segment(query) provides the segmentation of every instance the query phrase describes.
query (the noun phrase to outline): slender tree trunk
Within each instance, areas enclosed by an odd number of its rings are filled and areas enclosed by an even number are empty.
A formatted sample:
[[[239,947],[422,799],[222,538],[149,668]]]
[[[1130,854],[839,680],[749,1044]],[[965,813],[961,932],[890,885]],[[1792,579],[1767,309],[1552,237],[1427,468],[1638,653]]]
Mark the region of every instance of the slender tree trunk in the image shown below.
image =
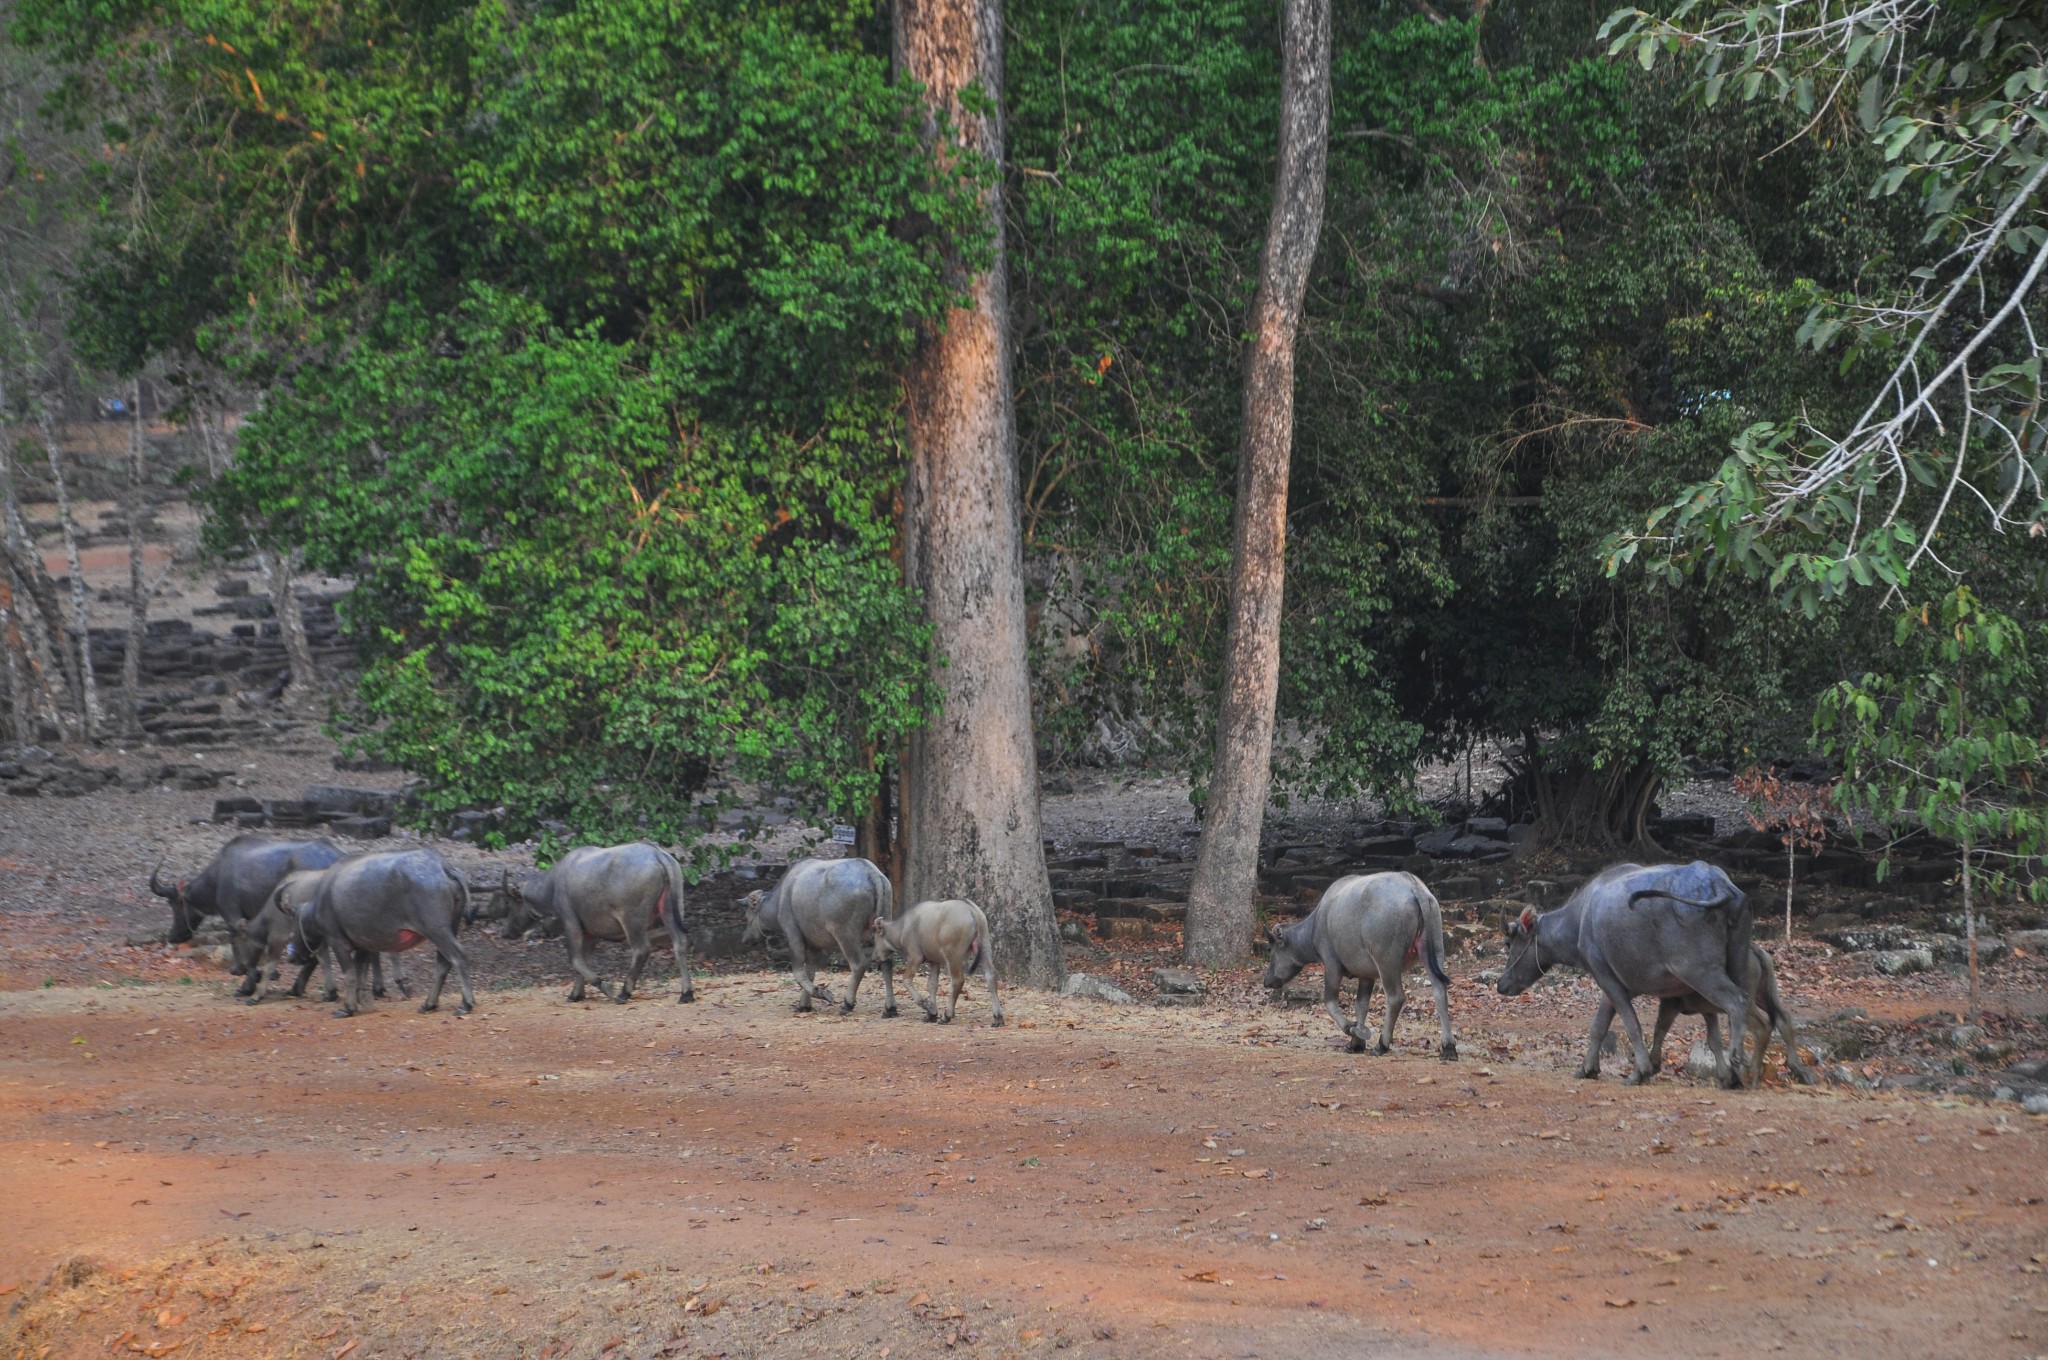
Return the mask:
[[[1322,223],[1330,104],[1331,13],[1329,0],[1284,0],[1278,169],[1244,363],[1242,424],[1232,580],[1221,707],[1197,864],[1191,884],[1184,949],[1188,961],[1205,966],[1232,966],[1248,958],[1254,917],[1260,838],[1269,786],[1279,668],[1288,482],[1292,439],[1296,335]]]
[[[1793,905],[1796,871],[1796,860],[1797,838],[1793,837],[1787,839],[1788,863],[1788,873],[1785,904],[1785,942],[1789,945],[1792,939]]]
[[[318,692],[318,676],[304,628],[303,615],[295,590],[295,555],[289,551],[273,552],[258,552],[258,563],[272,594],[273,607],[289,666],[291,687],[298,695],[307,696]]]
[[[1000,189],[985,193],[995,261],[985,273],[970,273],[956,253],[948,262],[952,284],[968,303],[923,330],[905,380],[909,451],[905,545],[906,578],[923,598],[935,649],[933,674],[942,710],[910,743],[904,901],[952,895],[976,901],[990,914],[997,967],[1010,978],[1041,987],[1058,984],[1064,971],[1043,851],[1027,665],[1020,515]],[[942,162],[966,153],[1003,165],[1001,0],[896,0],[893,48],[900,73],[924,89],[926,141]],[[940,136],[941,114],[958,142]],[[961,93],[972,86],[981,96],[963,104]]]
[[[19,593],[26,593],[33,608],[24,606],[19,613],[31,649],[41,660],[46,674],[53,674],[62,686],[71,717],[60,724],[60,729],[74,726],[82,708],[82,693],[76,681],[74,658],[66,645],[67,631],[54,580],[48,574],[10,487],[5,512],[8,520],[0,535],[0,544],[21,588]]]
[[[89,741],[97,739],[104,727],[92,660],[88,598],[77,541],[77,535],[62,469],[62,459],[48,408],[39,403],[38,416],[51,471],[59,521],[71,585],[72,625],[81,698],[82,736]]]
[[[143,547],[144,486],[146,477],[146,458],[141,406],[140,378],[130,384],[131,417],[126,514],[128,536],[130,605],[128,631],[123,655],[122,686],[127,730],[134,735],[142,732],[140,660],[147,630],[148,594],[145,577]]]
[[[0,650],[4,650],[6,678],[13,726],[17,742],[24,744],[36,742],[38,721],[46,717],[55,721],[56,715],[46,682],[24,638],[20,623],[14,572],[10,564],[0,562]]]
[[[1969,833],[1965,831],[1961,840],[1961,877],[1970,983],[1969,988],[1969,1016],[1974,1022],[1979,1012],[1979,965],[1977,935],[1973,898],[1972,847]]]

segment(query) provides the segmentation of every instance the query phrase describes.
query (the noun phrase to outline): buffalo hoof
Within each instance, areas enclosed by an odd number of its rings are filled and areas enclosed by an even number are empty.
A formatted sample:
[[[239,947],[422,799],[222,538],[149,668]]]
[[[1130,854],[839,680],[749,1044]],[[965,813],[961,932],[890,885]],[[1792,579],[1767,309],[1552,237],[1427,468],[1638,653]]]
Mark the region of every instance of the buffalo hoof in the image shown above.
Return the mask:
[[[322,1001],[328,1003],[334,1003],[338,1001],[338,992],[332,988],[324,991],[321,997]]]
[[[1384,1056],[1391,1052],[1391,1048],[1383,1039],[1374,1044],[1372,1051],[1375,1056]]]
[[[1645,1072],[1631,1072],[1624,1080],[1625,1085],[1637,1086],[1646,1084],[1653,1079],[1654,1074]]]
[[[812,1003],[809,999],[805,999],[795,1004],[793,1008],[794,1013],[801,1014],[812,1012],[814,1008]]]
[[[612,998],[615,1004],[623,1005],[629,1001],[631,993],[622,989],[619,993]]]
[[[1350,1039],[1345,1049],[1347,1053],[1355,1054],[1364,1052],[1366,1047],[1365,1040],[1354,1035]]]
[[[250,995],[245,998],[245,1005],[252,1006],[258,1005],[262,999],[259,995]]]
[[[388,999],[388,991],[382,987],[373,988],[373,999],[381,1000]]]
[[[431,1001],[427,1002],[423,1002],[419,1008],[421,1013],[431,1013],[437,1011],[439,1007],[438,1001]]]
[[[336,1018],[352,1018],[355,1012],[347,1007],[343,1006],[336,1008],[332,1014]]]
[[[1575,1074],[1580,1080],[1597,1080],[1600,1075],[1599,1066],[1595,1065],[1590,1067],[1582,1066]]]
[[[1442,1046],[1439,1051],[1439,1057],[1441,1061],[1450,1062],[1458,1060],[1459,1056],[1457,1045],[1453,1042]]]
[[[686,1004],[693,1003],[696,999],[693,990],[681,993],[678,998],[678,1004]]]
[[[999,1012],[991,1018],[990,1025],[991,1028],[1000,1028],[1004,1026],[1004,1018]]]
[[[231,976],[245,976],[248,970],[244,965],[236,964],[231,969]]]
[[[938,1023],[945,1024],[949,1024],[953,1023],[955,1016],[948,1014],[943,1016],[939,1017]]]
[[[936,1012],[926,1012],[922,1018],[925,1023],[936,1023],[939,1018]]]
[[[849,1001],[840,1003],[838,1008],[839,1012],[842,1016],[851,1014],[854,1009],[853,1002]]]
[[[883,1018],[896,1018],[900,1013],[899,1008],[892,1004],[886,1006],[882,1014]]]
[[[472,1012],[472,1008],[467,1005],[460,1005],[455,1010],[453,1014],[458,1019],[467,1017]]]

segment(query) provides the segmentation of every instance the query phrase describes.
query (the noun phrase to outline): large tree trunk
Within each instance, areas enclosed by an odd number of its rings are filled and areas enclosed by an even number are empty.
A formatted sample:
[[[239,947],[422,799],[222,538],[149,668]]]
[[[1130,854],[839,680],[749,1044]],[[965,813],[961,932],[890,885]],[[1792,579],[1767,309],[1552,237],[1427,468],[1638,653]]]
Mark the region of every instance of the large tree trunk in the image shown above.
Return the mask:
[[[128,543],[130,612],[122,666],[122,687],[127,731],[134,734],[142,733],[141,702],[141,658],[147,630],[148,591],[145,579],[143,529],[146,454],[141,406],[141,390],[139,378],[130,384],[131,419],[126,504]]]
[[[906,848],[903,901],[962,896],[980,904],[990,916],[997,966],[1009,978],[1039,986],[1057,985],[1064,972],[1043,852],[1027,666],[1019,497],[999,188],[985,196],[995,248],[991,269],[971,275],[956,254],[948,261],[956,289],[969,303],[924,329],[906,378],[909,457],[904,536],[907,581],[922,595],[932,632],[941,711],[910,743],[903,811]],[[1003,164],[1001,112],[990,104],[1003,92],[1001,0],[897,0],[894,15],[894,52],[900,74],[924,88],[926,141],[941,160],[966,152]],[[959,97],[971,85],[982,93],[970,110]],[[939,139],[941,112],[959,142]]]
[[[1187,960],[1205,966],[1235,966],[1249,957],[1262,823],[1269,789],[1279,665],[1287,497],[1292,435],[1296,336],[1322,221],[1330,103],[1331,12],[1329,0],[1285,0],[1282,33],[1283,64],[1276,183],[1244,363],[1241,442],[1230,605],[1220,713],[1197,864],[1191,884],[1184,947]]]
[[[62,458],[48,408],[39,403],[38,418],[49,462],[69,576],[73,618],[71,622],[80,694],[81,735],[88,741],[97,740],[104,726],[91,655],[88,597],[62,465]]]
[[[299,697],[311,696],[318,691],[318,676],[305,631],[302,611],[295,590],[295,555],[289,551],[269,552],[258,552],[258,563],[271,592],[274,614],[279,624],[280,638],[287,655],[291,690]]]

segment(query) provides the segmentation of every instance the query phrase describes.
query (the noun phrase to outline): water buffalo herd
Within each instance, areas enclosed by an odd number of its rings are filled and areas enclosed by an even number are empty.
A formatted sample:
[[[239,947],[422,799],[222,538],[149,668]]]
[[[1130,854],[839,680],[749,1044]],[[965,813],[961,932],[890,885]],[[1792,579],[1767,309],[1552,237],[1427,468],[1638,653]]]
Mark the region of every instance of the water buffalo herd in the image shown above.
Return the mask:
[[[1647,1081],[1660,1070],[1665,1032],[1680,1013],[1702,1015],[1721,1086],[1753,1084],[1774,1032],[1782,1041],[1794,1076],[1808,1081],[1769,957],[1753,943],[1753,915],[1745,896],[1721,869],[1698,861],[1685,865],[1619,864],[1601,872],[1553,911],[1501,917],[1508,955],[1496,983],[1501,995],[1519,995],[1556,965],[1583,970],[1602,991],[1579,1075],[1597,1077],[1603,1043],[1618,1014],[1632,1048],[1631,1084]],[[408,995],[397,957],[422,943],[433,946],[438,967],[421,1010],[434,1011],[451,972],[460,991],[459,1017],[475,1007],[468,958],[457,936],[483,909],[465,876],[429,848],[345,854],[326,840],[274,840],[246,834],[232,839],[195,877],[167,882],[153,869],[149,888],[171,904],[171,941],[189,940],[199,918],[219,915],[229,929],[240,997],[260,1001],[262,979],[288,960],[301,970],[289,994],[299,996],[317,963],[340,1016],[359,1013],[367,979],[382,997],[384,955],[391,955],[393,982]],[[790,950],[800,1012],[834,999],[814,975],[814,960],[835,950],[851,970],[839,1011],[850,1014],[867,970],[881,969],[885,1017],[895,1017],[894,964],[903,961],[912,995],[930,1022],[951,1023],[967,977],[979,972],[987,987],[992,1027],[1004,1023],[989,922],[981,906],[965,900],[925,901],[896,912],[890,881],[872,862],[850,859],[798,861],[772,888],[745,897],[747,943],[777,933]],[[1308,965],[1321,965],[1325,1007],[1355,1053],[1368,1045],[1367,1006],[1376,983],[1387,995],[1375,1052],[1388,1053],[1405,1002],[1404,975],[1419,962],[1433,988],[1442,1060],[1455,1060],[1441,910],[1427,884],[1409,873],[1389,872],[1339,878],[1300,922],[1270,931],[1265,986],[1277,994]],[[511,935],[539,922],[559,923],[574,978],[568,999],[580,1002],[591,984],[616,1003],[629,1000],[652,953],[652,935],[665,931],[678,955],[679,1003],[694,1000],[681,867],[665,849],[639,842],[569,851],[545,872],[516,881],[509,872],[491,893]],[[627,974],[615,988],[599,977],[587,954],[590,940],[621,941],[631,952]],[[1632,1003],[1637,996],[1660,1001],[1653,1037],[1646,1045]],[[1339,996],[1344,978],[1357,979],[1355,1018],[1347,1019]],[[926,969],[929,1000],[914,985],[919,968]],[[951,989],[941,1005],[938,976],[943,967]],[[1730,1044],[1723,1045],[1718,1020],[1726,1016]]]

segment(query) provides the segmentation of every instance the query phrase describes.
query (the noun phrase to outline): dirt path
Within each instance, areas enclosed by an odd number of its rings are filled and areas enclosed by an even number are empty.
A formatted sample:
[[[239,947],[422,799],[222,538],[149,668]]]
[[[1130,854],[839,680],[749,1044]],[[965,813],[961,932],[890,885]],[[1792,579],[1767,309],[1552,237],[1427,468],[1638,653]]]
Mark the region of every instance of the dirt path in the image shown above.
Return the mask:
[[[385,1356],[1022,1354],[1059,1346],[1102,1355],[1435,1356],[1643,1354],[2033,1355],[2048,1349],[2042,1121],[1904,1099],[1779,1089],[1733,1095],[1666,1080],[1641,1090],[1476,1060],[1446,1066],[1424,1056],[1426,1025],[1407,1029],[1410,1052],[1379,1060],[1336,1053],[1313,1011],[1274,1012],[1256,1039],[1232,1038],[1227,1017],[1018,996],[1010,1030],[880,1020],[878,997],[851,1018],[790,1015],[784,979],[743,975],[703,983],[698,1005],[567,1006],[554,989],[494,993],[465,1021],[392,1003],[353,1023],[312,1002],[230,1006],[219,987],[48,988],[0,995],[0,1169],[10,1230],[0,1242],[4,1353],[221,1355]]]

